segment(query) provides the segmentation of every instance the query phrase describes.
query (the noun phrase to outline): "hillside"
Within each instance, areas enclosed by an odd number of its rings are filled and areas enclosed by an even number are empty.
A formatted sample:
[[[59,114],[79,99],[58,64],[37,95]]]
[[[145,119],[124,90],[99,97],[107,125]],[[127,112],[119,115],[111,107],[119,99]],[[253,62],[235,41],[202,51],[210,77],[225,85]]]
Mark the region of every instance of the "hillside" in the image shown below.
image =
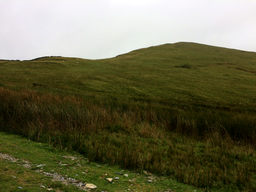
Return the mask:
[[[256,81],[256,53],[247,52],[204,45],[191,43],[176,43],[163,45],[134,51],[114,58],[102,60],[88,60],[73,58],[52,57],[46,58],[41,58],[30,61],[0,61],[0,78],[1,86],[12,88],[30,89],[65,94],[74,94],[87,97],[106,97],[121,100],[142,100],[157,103],[185,105],[188,104],[227,107],[246,106],[255,109]]]
[[[27,61],[14,61],[0,60],[0,131],[21,135],[35,141],[43,142],[63,150],[80,153],[90,161],[114,165],[141,173],[146,170],[160,176],[197,187],[205,191],[256,191],[256,139],[256,53],[192,43],[177,43],[156,46],[138,50],[109,59],[95,60],[89,60],[77,58],[55,57],[43,57]]]

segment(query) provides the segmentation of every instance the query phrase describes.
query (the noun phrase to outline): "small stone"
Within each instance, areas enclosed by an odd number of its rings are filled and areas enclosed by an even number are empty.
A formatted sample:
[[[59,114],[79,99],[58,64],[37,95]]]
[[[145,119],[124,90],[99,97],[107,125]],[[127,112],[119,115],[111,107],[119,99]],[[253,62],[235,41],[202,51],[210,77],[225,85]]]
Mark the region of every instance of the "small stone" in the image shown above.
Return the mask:
[[[44,167],[46,165],[44,164],[40,164],[35,167],[39,168]]]
[[[152,180],[148,180],[148,183],[152,183],[153,181]]]
[[[125,177],[128,177],[128,174],[124,174]]]
[[[18,185],[18,189],[23,189],[23,187],[19,186]]]
[[[119,177],[116,177],[113,179],[118,180],[119,180]]]
[[[58,164],[61,166],[68,166],[68,164],[64,164],[61,162]]]
[[[32,167],[31,166],[30,164],[23,164],[23,167],[28,169]]]
[[[84,183],[80,182],[76,185],[79,187],[85,186],[84,185]]]
[[[85,185],[86,188],[91,189],[96,189],[98,187],[96,185],[88,183],[88,184]]]
[[[46,188],[44,185],[40,185],[41,188]]]
[[[77,159],[76,157],[72,156],[62,156],[66,159],[71,159],[73,161]]]
[[[113,178],[106,178],[107,181],[111,183],[112,181],[113,183]]]

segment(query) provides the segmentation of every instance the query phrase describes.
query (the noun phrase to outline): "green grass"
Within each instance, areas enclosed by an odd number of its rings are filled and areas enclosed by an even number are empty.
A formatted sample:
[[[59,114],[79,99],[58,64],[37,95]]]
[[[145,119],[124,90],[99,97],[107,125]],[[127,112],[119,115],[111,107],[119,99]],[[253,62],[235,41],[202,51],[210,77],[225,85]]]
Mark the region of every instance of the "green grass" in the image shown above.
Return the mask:
[[[11,155],[16,158],[28,161],[35,165],[45,164],[44,171],[51,172],[56,172],[59,174],[69,177],[88,183],[94,183],[98,189],[93,191],[126,191],[129,189],[132,191],[165,191],[169,189],[175,190],[177,192],[195,191],[200,192],[201,190],[194,187],[182,184],[166,177],[162,177],[154,176],[156,180],[152,183],[148,183],[148,175],[136,173],[126,170],[122,170],[116,166],[109,166],[105,164],[99,164],[91,162],[87,159],[76,153],[70,153],[53,148],[46,144],[38,143],[33,142],[18,136],[11,135],[0,132],[0,152]],[[47,191],[39,186],[43,185],[47,188],[53,188],[54,191],[62,191],[69,192],[82,191],[70,185],[67,186],[60,183],[51,181],[51,178],[35,172],[34,168],[27,169],[16,163],[9,162],[5,160],[0,159],[0,192],[17,191],[30,191],[28,192]],[[113,183],[109,183],[104,179],[108,177],[119,177],[119,179]],[[74,160],[63,158],[66,156],[71,156],[77,158]],[[118,174],[120,173],[128,174],[128,177]],[[66,164],[68,166],[61,166],[59,163]],[[22,186],[22,189],[17,188]]]
[[[117,165],[140,172],[146,170],[175,179],[180,182],[196,186],[205,190],[240,191],[256,191],[255,180],[256,112],[255,108],[256,94],[256,53],[228,49],[191,43],[178,43],[153,47],[134,51],[114,58],[101,60],[88,60],[75,58],[49,57],[40,58],[30,61],[0,61],[0,130],[23,135],[31,139],[72,151],[76,151],[93,161]]]
[[[100,60],[88,60],[73,58],[64,58],[58,57],[42,58],[31,61],[2,61],[0,64],[0,80],[2,85],[13,88],[26,88],[63,94],[79,95],[83,96],[116,99],[121,101],[124,99],[143,100],[155,103],[163,102],[176,105],[192,105],[203,104],[207,106],[217,106],[226,107],[250,105],[251,110],[255,107],[255,93],[256,53],[245,52],[190,43],[178,43],[176,44],[169,44],[136,51],[110,59]],[[33,86],[33,82],[41,85],[39,86]]]

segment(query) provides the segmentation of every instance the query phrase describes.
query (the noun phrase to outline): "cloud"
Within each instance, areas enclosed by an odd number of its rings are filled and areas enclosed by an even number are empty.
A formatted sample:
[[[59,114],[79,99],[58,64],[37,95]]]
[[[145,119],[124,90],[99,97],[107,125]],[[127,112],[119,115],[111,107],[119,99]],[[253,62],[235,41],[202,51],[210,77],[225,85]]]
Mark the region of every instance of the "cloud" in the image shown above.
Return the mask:
[[[174,0],[172,1],[166,0],[65,0],[0,0],[0,58],[11,59],[30,59],[41,56],[48,55],[52,55],[73,56],[87,58],[103,58],[110,57],[135,49],[148,46],[179,41],[191,41],[235,48],[256,51],[256,36],[255,13],[256,2],[251,0]]]

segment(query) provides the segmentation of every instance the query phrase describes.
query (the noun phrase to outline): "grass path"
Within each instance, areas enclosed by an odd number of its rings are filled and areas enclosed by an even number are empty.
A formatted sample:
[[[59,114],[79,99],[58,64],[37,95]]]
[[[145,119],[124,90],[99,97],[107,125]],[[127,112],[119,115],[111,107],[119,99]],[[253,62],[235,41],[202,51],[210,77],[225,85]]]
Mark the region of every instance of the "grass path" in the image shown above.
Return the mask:
[[[88,183],[96,185],[98,189],[90,190],[93,191],[144,191],[195,192],[202,191],[191,186],[185,185],[168,178],[155,176],[145,172],[141,174],[126,170],[122,170],[117,167],[99,164],[92,162],[78,154],[70,153],[53,148],[45,144],[33,142],[16,135],[11,135],[0,132],[0,192],[19,191],[37,192],[40,191],[54,191],[59,192],[63,191],[67,192],[84,191],[90,191],[88,188],[82,187],[78,188],[76,185],[80,183],[88,184]],[[108,182],[105,178],[113,178],[113,182]]]

